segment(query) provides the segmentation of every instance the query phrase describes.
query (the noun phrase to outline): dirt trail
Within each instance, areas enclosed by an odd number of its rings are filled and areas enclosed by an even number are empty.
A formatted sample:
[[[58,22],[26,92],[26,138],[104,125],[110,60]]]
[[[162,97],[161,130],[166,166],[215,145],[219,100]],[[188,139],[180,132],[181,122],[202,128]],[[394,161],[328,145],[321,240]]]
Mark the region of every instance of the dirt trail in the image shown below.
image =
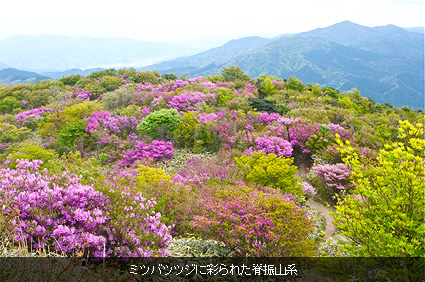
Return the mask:
[[[336,229],[332,222],[333,222],[333,219],[330,217],[329,212],[332,212],[333,210],[311,199],[309,199],[307,203],[312,207],[313,207],[319,211],[325,218],[326,220],[326,224],[325,233],[326,233],[324,237],[325,239],[331,237],[335,231]]]

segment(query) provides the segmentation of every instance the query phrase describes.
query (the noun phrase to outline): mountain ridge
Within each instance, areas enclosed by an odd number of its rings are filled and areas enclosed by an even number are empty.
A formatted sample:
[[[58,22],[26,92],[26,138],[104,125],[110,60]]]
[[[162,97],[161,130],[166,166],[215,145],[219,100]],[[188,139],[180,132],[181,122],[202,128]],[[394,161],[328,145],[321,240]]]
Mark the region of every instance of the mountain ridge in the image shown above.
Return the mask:
[[[157,70],[163,73],[184,71],[191,76],[203,76],[219,74],[222,67],[232,65],[239,66],[252,77],[257,77],[262,73],[283,78],[294,76],[307,83],[317,83],[333,87],[343,91],[349,90],[355,87],[365,96],[373,99],[380,103],[390,103],[396,106],[407,106],[418,109],[423,107],[424,88],[423,83],[424,72],[423,67],[424,58],[423,51],[423,34],[410,32],[393,25],[389,25],[381,27],[366,27],[347,21],[327,27],[289,36],[279,36],[265,44],[237,54],[226,61],[218,58],[209,62],[208,69],[203,65],[198,65],[192,59],[199,55],[173,60],[143,68]],[[227,49],[226,45],[214,49],[214,53],[220,53],[220,48]],[[208,58],[210,50],[201,53]]]
[[[0,84],[16,84],[21,83],[36,82],[48,79],[52,79],[51,78],[34,72],[25,71],[14,68],[6,68],[0,70]]]

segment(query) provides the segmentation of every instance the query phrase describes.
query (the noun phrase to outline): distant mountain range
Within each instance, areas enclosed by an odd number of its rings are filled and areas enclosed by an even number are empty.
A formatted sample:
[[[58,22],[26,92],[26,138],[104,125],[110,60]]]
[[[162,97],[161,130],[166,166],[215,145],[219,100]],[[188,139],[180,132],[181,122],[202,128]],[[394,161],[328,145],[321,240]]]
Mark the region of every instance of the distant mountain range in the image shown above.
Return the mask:
[[[331,26],[293,35],[282,35],[273,40],[256,37],[245,38],[231,41],[221,47],[212,49],[196,55],[172,60],[143,68],[157,70],[163,73],[174,73],[178,75],[186,73],[191,76],[219,74],[222,67],[232,65],[239,66],[252,77],[256,77],[264,73],[282,78],[295,76],[305,83],[317,83],[337,88],[342,91],[357,88],[363,96],[369,97],[380,103],[390,103],[396,106],[407,106],[417,109],[424,107],[424,34],[419,32],[411,32],[393,25],[371,28],[346,21]],[[231,50],[240,50],[235,53]]]
[[[346,21],[328,27],[297,34],[285,34],[272,39],[257,37],[248,37],[230,41],[222,46],[193,55],[194,50],[180,45],[136,41],[131,39],[119,38],[68,37],[51,35],[14,37],[0,41],[0,79],[0,83],[18,83],[51,78],[55,79],[74,74],[88,75],[92,72],[111,67],[143,67],[138,69],[156,70],[163,73],[187,74],[191,76],[203,76],[219,74],[223,66],[235,65],[254,78],[264,73],[282,78],[295,76],[305,83],[316,83],[333,87],[343,91],[357,88],[363,96],[369,97],[379,103],[389,103],[395,106],[407,106],[417,109],[424,108],[424,28],[401,28],[391,25],[371,28]]]
[[[35,82],[47,79],[49,79],[49,77],[44,76],[37,73],[25,71],[20,70],[12,68],[6,68],[0,70],[0,84],[6,84],[15,83],[13,84],[22,83]]]
[[[18,36],[5,39],[0,41],[0,61],[12,67],[19,69],[41,72],[52,71],[63,71],[68,69],[77,68],[84,69],[98,67],[130,66],[139,67],[169,59],[176,58],[181,56],[194,54],[193,50],[184,46],[175,45],[164,43],[146,42],[123,38],[70,37],[53,35],[42,35],[38,36]]]

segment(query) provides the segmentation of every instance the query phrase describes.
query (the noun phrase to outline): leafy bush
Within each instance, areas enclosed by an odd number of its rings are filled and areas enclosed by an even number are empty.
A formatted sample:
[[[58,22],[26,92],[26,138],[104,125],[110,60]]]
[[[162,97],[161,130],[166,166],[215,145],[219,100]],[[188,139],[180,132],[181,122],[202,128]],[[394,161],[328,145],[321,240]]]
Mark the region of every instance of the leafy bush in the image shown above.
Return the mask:
[[[106,109],[111,110],[115,110],[125,108],[131,105],[137,104],[139,98],[139,94],[134,90],[130,88],[122,88],[116,90],[112,92],[106,93],[102,98],[101,102],[105,107]]]
[[[5,114],[15,113],[13,112],[21,108],[22,104],[22,102],[18,100],[14,97],[7,97],[2,100],[0,100],[0,113]]]
[[[194,217],[194,228],[205,238],[217,240],[234,249],[238,256],[274,256],[278,257],[297,256],[311,256],[314,252],[314,242],[307,237],[312,230],[312,223],[307,217],[306,213],[293,202],[287,199],[280,193],[272,190],[268,191],[260,191],[250,188],[239,187],[228,190],[220,190],[215,194],[216,198],[205,205],[204,215]]]
[[[221,71],[221,75],[225,81],[237,81],[235,80],[249,81],[250,79],[249,75],[245,74],[238,65],[236,68],[235,66],[231,66],[227,68],[225,66]]]
[[[176,144],[180,147],[185,147],[192,148],[194,147],[195,139],[194,140],[196,127],[198,123],[198,117],[196,113],[194,112],[187,112],[182,115],[180,119],[175,132],[176,140]]]
[[[66,76],[59,79],[59,81],[63,83],[65,85],[71,85],[71,86],[76,84],[80,79],[81,81],[82,76],[80,74],[76,74],[74,75]]]
[[[30,130],[26,127],[17,128],[17,127],[8,123],[2,122],[0,122],[0,143],[11,143],[20,142],[24,140],[30,134]]]
[[[400,122],[400,138],[402,142],[394,143],[386,146],[384,150],[380,151],[376,164],[365,166],[361,162],[348,141],[344,143],[338,140],[344,156],[343,160],[352,168],[352,180],[356,186],[355,195],[345,198],[339,203],[333,216],[337,227],[341,230],[343,235],[348,236],[352,241],[345,246],[346,251],[353,256],[416,257],[425,257],[425,227],[423,219],[425,218],[425,180],[423,155],[425,147],[425,142],[423,138],[423,125],[414,126],[407,122]]]
[[[222,144],[222,141],[216,131],[216,126],[213,124],[198,124],[196,127],[194,138],[195,138],[195,143],[193,148],[195,152],[209,151],[210,152],[217,152],[220,148]]]
[[[276,86],[272,83],[277,79],[274,77],[272,77],[262,74],[259,79],[258,77],[256,83],[258,86],[259,97],[262,98],[275,94],[277,91]]]
[[[100,83],[102,87],[104,87],[108,92],[111,91],[112,91],[120,87],[123,83],[123,81],[121,77],[113,76],[103,76]]]
[[[56,159],[50,161],[52,167],[48,170],[53,174],[60,175],[66,171],[81,177],[81,183],[86,184],[92,184],[94,179],[101,179],[102,177],[101,169],[99,161],[94,158],[87,159],[82,157],[80,151],[72,151],[67,154],[63,154],[60,158]]]
[[[253,98],[248,98],[248,100],[251,106],[259,112],[266,112],[270,113],[274,112],[277,113],[278,111],[277,109],[274,101],[267,100],[263,99]]]
[[[78,140],[82,138],[86,132],[87,122],[86,120],[79,120],[77,121],[65,124],[61,130],[59,131],[57,143],[59,146],[57,151],[61,154],[68,151],[72,150],[75,146]],[[81,144],[83,144],[82,142],[81,140]]]
[[[295,176],[296,172],[296,168],[293,164],[293,158],[278,157],[274,154],[268,154],[266,155],[262,152],[257,152],[252,154],[250,157],[245,155],[235,158],[236,167],[239,167],[244,178],[249,183],[256,183],[265,186],[275,187],[281,189],[282,192],[299,196],[303,195],[302,190],[302,186],[299,182],[299,179]]]
[[[31,161],[36,160],[41,160],[43,163],[40,168],[52,168],[54,164],[50,162],[58,158],[58,154],[53,150],[46,149],[40,146],[29,143],[21,143],[18,145],[10,146],[4,155],[8,160],[10,168],[15,168],[18,163],[18,159],[23,159]]]
[[[193,213],[197,214],[203,210],[200,204],[202,200],[201,192],[194,190],[194,186],[175,183],[172,181],[172,175],[167,175],[162,169],[149,167],[141,164],[138,168],[138,173],[136,187],[145,195],[155,197],[158,204],[155,206],[155,210],[161,214],[163,219],[166,224],[173,225],[172,232],[173,235],[179,234],[183,234],[190,229],[190,224],[193,218]]]
[[[137,171],[138,172],[137,181],[138,185],[145,186],[155,186],[159,185],[163,183],[167,184],[171,181],[172,177],[166,174],[165,171],[159,168],[154,168],[144,165],[139,165]]]
[[[304,84],[298,79],[296,77],[290,76],[288,82],[288,88],[291,89],[295,90],[299,92],[302,92],[305,88]]]
[[[176,129],[180,118],[180,115],[176,109],[161,109],[150,114],[143,118],[142,122],[137,126],[138,130],[144,133],[148,133],[154,137],[158,137],[161,139],[169,139]]]
[[[236,97],[236,96],[235,92],[228,89],[221,89],[217,92],[216,96],[217,104],[220,106],[226,106],[226,103]]]
[[[85,186],[79,183],[80,179],[66,172],[59,176],[51,175],[47,170],[39,171],[39,166],[43,163],[38,160],[31,161],[20,160],[15,169],[0,169],[0,193],[6,197],[5,208],[2,212],[6,214],[19,209],[19,220],[13,220],[15,236],[15,240],[26,240],[35,248],[50,248],[62,253],[69,255],[81,254],[95,256],[158,256],[167,255],[165,249],[171,237],[167,227],[161,223],[159,214],[152,214],[155,203],[142,197],[140,193],[131,195],[128,193],[105,188],[105,194],[95,190],[92,186]]]
[[[117,114],[122,115],[120,116],[132,117],[132,116],[138,119],[141,119],[142,117],[141,110],[142,112],[142,107],[135,105],[130,105],[126,107],[119,109],[116,110]]]

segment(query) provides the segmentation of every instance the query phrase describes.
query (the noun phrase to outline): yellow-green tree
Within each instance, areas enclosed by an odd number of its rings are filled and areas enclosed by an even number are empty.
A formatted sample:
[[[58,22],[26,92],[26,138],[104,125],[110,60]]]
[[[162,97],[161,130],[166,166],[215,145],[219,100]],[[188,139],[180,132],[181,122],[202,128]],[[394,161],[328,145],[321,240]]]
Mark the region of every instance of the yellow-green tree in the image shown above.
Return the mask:
[[[350,238],[351,242],[345,246],[345,250],[353,256],[367,256],[380,257],[384,256],[411,257],[425,257],[425,226],[424,222],[425,214],[424,152],[425,144],[423,137],[423,125],[418,123],[415,127],[407,121],[400,121],[399,134],[400,142],[389,144],[380,152],[377,162],[366,166],[360,162],[358,157],[348,142],[343,143],[339,139],[340,151],[344,156],[343,160],[352,168],[352,181],[356,186],[355,195],[347,197],[340,201],[333,216],[337,227],[341,230],[343,234]]]

